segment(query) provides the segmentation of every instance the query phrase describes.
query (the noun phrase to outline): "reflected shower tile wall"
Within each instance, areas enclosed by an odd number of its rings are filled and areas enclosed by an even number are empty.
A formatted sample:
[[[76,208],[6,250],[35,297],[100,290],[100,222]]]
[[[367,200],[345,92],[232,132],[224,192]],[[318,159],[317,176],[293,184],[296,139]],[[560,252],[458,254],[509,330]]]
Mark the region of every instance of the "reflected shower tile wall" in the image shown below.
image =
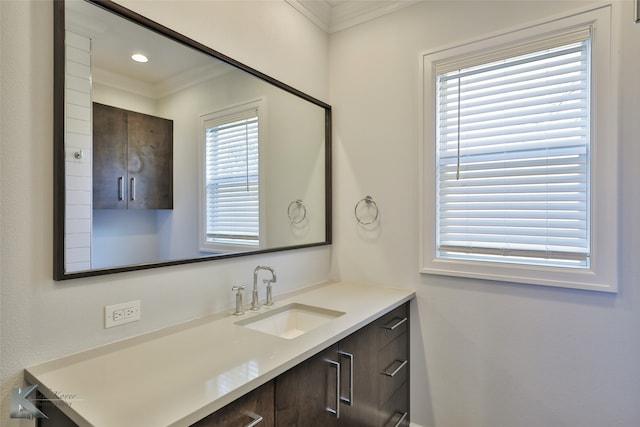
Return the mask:
[[[66,79],[65,92],[65,216],[65,268],[67,272],[91,269],[92,193],[92,172],[91,75],[91,38],[67,31],[65,37],[65,49],[66,53],[65,68]],[[82,150],[82,155],[79,159],[74,156]]]

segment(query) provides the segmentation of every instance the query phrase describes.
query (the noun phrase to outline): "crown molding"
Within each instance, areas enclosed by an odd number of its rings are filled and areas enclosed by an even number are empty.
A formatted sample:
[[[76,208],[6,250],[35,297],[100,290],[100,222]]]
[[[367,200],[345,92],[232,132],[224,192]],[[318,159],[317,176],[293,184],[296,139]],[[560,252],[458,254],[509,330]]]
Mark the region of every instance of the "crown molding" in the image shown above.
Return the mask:
[[[214,62],[203,66],[192,68],[184,72],[156,83],[150,83],[126,76],[122,74],[109,71],[96,67],[92,67],[92,82],[98,83],[103,85],[121,90],[152,99],[157,100],[186,89],[192,86],[209,81],[229,72],[233,71],[234,68],[222,62]]]
[[[284,0],[327,33],[334,33],[376,18],[396,11],[405,7],[418,3],[421,0],[382,0],[360,1],[347,1],[338,3],[333,6],[328,0]]]
[[[284,0],[289,4],[319,27],[326,32],[330,32],[330,28],[332,12],[332,7],[326,0]]]

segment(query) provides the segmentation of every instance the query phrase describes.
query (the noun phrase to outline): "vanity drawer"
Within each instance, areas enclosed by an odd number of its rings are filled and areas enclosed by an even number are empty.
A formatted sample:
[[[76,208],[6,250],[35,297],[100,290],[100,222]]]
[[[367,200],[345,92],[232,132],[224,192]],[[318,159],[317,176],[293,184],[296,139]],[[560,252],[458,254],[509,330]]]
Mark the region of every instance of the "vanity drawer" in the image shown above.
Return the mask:
[[[408,374],[409,365],[407,351],[407,334],[404,333],[388,344],[380,351],[378,359],[379,385],[379,404],[384,404],[394,392],[406,382]]]
[[[376,336],[377,348],[380,349],[395,339],[406,331],[408,326],[408,309],[407,304],[403,304],[380,318],[376,322],[377,338]]]
[[[275,392],[275,381],[272,380],[215,412],[194,424],[189,427],[234,427],[250,425],[252,426],[257,425],[261,427],[275,427],[275,410],[274,406]]]
[[[380,416],[380,427],[409,427],[409,411],[407,395],[408,395],[407,386],[405,385],[398,389],[387,402],[381,405]]]

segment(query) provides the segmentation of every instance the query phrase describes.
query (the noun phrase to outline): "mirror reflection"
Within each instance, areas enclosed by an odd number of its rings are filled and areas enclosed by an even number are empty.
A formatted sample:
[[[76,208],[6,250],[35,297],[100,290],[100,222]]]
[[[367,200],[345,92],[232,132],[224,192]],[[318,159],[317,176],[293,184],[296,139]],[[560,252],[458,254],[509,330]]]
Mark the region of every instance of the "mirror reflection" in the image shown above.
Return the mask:
[[[265,79],[204,52],[130,20],[94,4],[80,0],[65,1],[64,172],[64,258],[58,279],[230,256],[330,243],[327,209],[328,182],[329,106],[288,88],[269,78]]]

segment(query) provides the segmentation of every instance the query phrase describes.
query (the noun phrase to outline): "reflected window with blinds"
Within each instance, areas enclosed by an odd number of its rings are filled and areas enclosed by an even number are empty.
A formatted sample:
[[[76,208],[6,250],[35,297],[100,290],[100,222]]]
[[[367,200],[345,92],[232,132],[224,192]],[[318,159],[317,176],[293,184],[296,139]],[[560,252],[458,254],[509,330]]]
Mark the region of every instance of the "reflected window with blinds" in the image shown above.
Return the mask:
[[[205,160],[204,183],[204,229],[205,239],[204,246],[219,248],[227,246],[246,246],[257,247],[260,243],[260,217],[259,124],[258,107],[254,107],[243,110],[205,116],[202,122],[205,142],[204,151]]]
[[[590,32],[586,29],[571,34],[543,48],[509,57],[493,58],[487,63],[469,63],[454,69],[436,70],[436,184],[437,188],[436,225],[437,256],[444,258],[589,268],[590,255]]]

